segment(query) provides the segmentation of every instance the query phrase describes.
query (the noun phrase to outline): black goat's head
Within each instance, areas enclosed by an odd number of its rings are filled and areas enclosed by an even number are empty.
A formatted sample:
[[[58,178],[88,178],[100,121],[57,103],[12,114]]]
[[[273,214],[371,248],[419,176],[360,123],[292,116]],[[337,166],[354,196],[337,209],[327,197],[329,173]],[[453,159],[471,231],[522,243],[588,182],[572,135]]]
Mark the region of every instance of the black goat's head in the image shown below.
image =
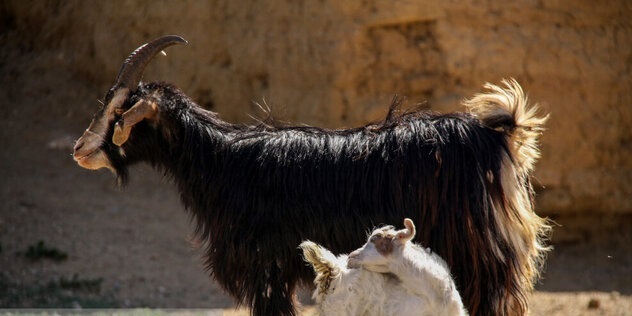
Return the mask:
[[[75,143],[73,156],[74,160],[83,168],[94,170],[102,168],[108,168],[120,177],[122,176],[125,153],[122,147],[128,139],[132,126],[140,121],[154,117],[157,109],[155,104],[142,101],[132,105],[128,100],[133,91],[137,89],[144,70],[147,65],[155,55],[171,45],[187,42],[182,37],[171,35],[162,37],[141,46],[131,53],[123,63],[115,82],[108,92],[101,108],[95,115],[91,123],[84,133]]]

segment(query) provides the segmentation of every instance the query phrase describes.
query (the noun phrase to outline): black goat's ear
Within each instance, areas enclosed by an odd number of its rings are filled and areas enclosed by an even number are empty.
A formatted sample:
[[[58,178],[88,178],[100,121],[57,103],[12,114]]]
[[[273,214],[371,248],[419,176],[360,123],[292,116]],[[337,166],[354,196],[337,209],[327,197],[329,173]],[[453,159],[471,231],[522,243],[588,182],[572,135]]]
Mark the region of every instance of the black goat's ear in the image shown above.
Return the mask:
[[[123,113],[121,119],[115,124],[114,133],[112,137],[112,141],[115,145],[120,146],[124,144],[128,139],[130,135],[132,127],[143,120],[156,120],[158,116],[158,107],[156,103],[150,101],[142,100],[136,103],[128,110]]]

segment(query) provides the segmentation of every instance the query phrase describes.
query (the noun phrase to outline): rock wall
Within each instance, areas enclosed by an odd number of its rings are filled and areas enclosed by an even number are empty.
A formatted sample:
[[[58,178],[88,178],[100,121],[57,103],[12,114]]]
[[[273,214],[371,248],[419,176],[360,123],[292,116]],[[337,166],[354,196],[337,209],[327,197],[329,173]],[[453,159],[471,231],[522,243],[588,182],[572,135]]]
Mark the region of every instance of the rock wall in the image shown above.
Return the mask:
[[[592,1],[525,0],[521,1],[331,1],[244,0],[180,1],[34,1],[8,0],[0,3],[0,36],[5,44],[1,52],[4,64],[21,54],[46,54],[65,64],[75,81],[59,82],[64,88],[73,89],[79,83],[91,82],[103,93],[109,87],[126,55],[142,43],[165,34],[180,34],[189,41],[189,46],[168,48],[168,57],[157,58],[147,69],[145,79],[171,81],[204,106],[218,112],[228,121],[249,121],[248,114],[259,115],[255,102],[269,104],[277,118],[287,121],[332,127],[354,126],[382,118],[394,93],[406,97],[411,105],[427,101],[432,110],[445,111],[461,110],[460,101],[478,91],[484,82],[498,83],[501,78],[515,77],[551,117],[542,142],[542,157],[535,174],[539,211],[544,214],[607,212],[632,212],[632,3],[626,0]],[[59,106],[80,107],[85,105],[68,104]]]

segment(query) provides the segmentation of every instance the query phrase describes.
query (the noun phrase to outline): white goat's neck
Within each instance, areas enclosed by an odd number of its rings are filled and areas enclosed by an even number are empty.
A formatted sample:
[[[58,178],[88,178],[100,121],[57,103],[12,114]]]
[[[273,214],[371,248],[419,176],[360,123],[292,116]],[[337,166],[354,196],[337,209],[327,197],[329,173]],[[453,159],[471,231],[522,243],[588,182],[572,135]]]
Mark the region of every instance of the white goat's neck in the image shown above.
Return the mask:
[[[389,268],[391,272],[399,278],[405,288],[416,295],[426,299],[429,304],[435,304],[439,306],[444,306],[450,315],[467,315],[461,300],[449,271],[447,264],[437,255],[421,247],[414,245],[409,241],[392,254],[396,256],[389,263]]]

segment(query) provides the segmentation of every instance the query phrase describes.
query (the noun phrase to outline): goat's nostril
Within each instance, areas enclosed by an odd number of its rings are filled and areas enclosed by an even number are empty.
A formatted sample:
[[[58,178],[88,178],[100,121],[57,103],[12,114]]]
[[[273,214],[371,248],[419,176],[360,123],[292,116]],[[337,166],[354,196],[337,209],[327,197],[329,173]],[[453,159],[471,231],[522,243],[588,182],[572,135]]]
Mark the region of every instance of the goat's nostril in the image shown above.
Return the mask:
[[[75,153],[76,152],[82,148],[84,144],[84,142],[82,141],[76,141],[76,142],[73,149],[74,149]]]

